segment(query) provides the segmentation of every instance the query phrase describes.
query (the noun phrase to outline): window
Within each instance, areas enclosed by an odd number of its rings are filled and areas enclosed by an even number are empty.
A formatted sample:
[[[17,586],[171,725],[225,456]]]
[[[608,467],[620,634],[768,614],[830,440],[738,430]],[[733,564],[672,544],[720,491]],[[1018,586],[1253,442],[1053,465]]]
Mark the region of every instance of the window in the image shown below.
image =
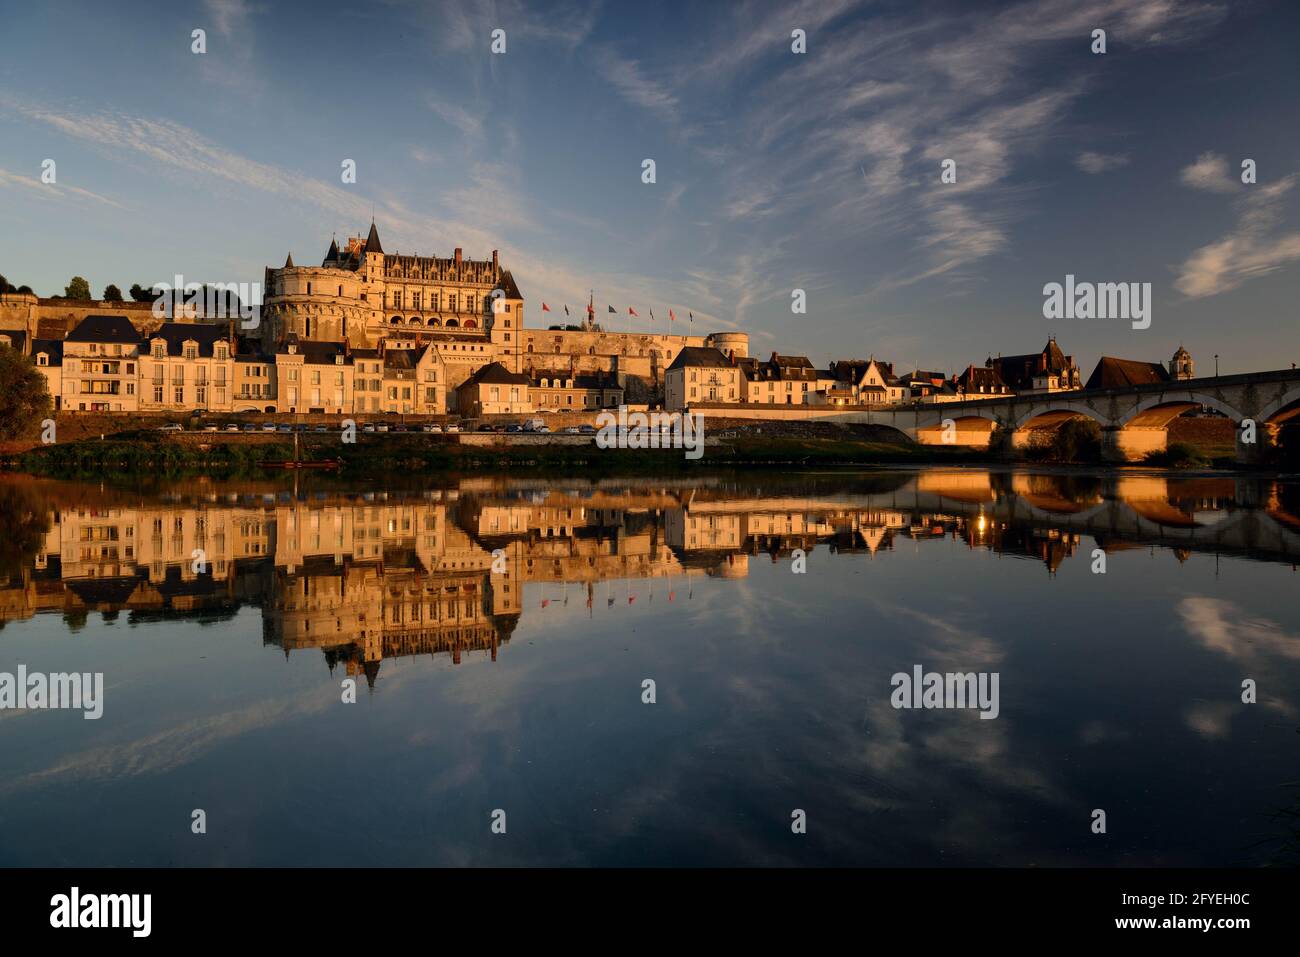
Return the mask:
[[[39,353],[37,359],[37,366],[48,366],[48,356],[44,353]]]
[[[197,358],[197,346],[193,344],[186,344],[184,348],[184,358],[187,359],[192,360]]]
[[[153,401],[158,404],[162,404],[164,400],[163,397],[163,386],[159,385],[154,387],[154,396]]]
[[[183,386],[178,386],[174,388],[174,403],[178,405],[184,405],[184,390]]]
[[[165,345],[161,342],[156,342],[153,347],[153,356],[160,359],[165,357]]]

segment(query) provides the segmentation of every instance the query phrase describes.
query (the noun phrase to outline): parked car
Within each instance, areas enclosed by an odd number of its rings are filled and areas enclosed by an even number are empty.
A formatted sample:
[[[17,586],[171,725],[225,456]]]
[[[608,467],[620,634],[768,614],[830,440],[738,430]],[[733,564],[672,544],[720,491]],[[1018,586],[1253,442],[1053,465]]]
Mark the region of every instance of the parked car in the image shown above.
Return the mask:
[[[562,429],[561,431],[565,434],[580,434],[580,429],[576,426],[570,426]]]
[[[322,424],[315,427],[314,431],[318,433],[329,433],[329,426]]]
[[[159,428],[159,431],[164,432],[181,432],[185,431],[184,426],[179,423],[166,423]]]
[[[505,433],[522,433],[524,430],[523,426],[516,423],[510,423],[505,428]]]
[[[240,426],[235,423],[230,423],[225,425],[223,431],[228,432],[240,432]]]
[[[537,434],[549,434],[551,430],[548,425],[542,425],[538,426],[533,430]]]
[[[481,433],[494,433],[500,431],[502,431],[500,427],[495,426],[489,423],[485,423],[479,426],[478,431]]]
[[[593,425],[589,424],[583,424],[578,427],[579,433],[585,435],[594,435],[597,431]]]
[[[447,424],[445,431],[449,433],[458,433],[462,430],[458,424]]]
[[[390,429],[389,424],[380,422],[376,427],[378,432],[387,433]]]
[[[362,428],[362,431],[366,433],[372,433],[376,432],[376,427],[374,423],[365,423]]]
[[[262,431],[267,432],[272,432],[276,431],[276,423],[272,422],[264,422],[261,427]]]
[[[243,432],[248,433],[257,432],[257,426],[251,423],[243,425]]]
[[[215,424],[207,424],[202,427],[202,432],[217,432],[219,427]]]
[[[408,431],[406,426],[401,424],[396,425],[392,426],[391,431],[395,433],[404,433]]]
[[[293,426],[289,424],[283,424],[278,427],[277,431],[280,433],[292,433],[293,430]]]
[[[421,431],[425,433],[442,433],[442,428],[439,424],[427,423],[421,426]]]

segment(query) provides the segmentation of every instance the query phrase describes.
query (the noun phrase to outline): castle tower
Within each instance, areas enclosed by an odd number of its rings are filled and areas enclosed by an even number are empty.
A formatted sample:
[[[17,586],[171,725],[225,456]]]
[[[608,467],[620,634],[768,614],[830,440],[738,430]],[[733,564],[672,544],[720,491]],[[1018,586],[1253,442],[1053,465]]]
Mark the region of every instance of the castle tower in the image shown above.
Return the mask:
[[[1175,380],[1194,379],[1194,362],[1190,354],[1181,344],[1170,361],[1170,370]]]
[[[509,270],[502,270],[498,281],[489,297],[484,322],[489,334],[490,340],[497,349],[497,353],[504,365],[513,372],[519,372],[519,361],[524,323],[523,297]],[[493,257],[494,265],[497,260],[497,254],[494,250]]]

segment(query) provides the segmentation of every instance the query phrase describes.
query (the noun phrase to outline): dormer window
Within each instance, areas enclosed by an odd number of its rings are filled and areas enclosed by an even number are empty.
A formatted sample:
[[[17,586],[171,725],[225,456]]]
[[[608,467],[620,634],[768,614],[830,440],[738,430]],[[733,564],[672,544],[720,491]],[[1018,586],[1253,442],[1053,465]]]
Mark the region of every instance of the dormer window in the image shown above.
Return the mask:
[[[197,345],[193,343],[186,343],[184,347],[184,359],[193,359],[197,358]]]
[[[39,353],[37,356],[37,366],[48,366],[48,355],[45,353]]]
[[[165,344],[160,341],[154,343],[153,348],[153,356],[160,359],[165,357]]]
[[[296,344],[290,343],[288,346],[288,354],[292,355],[296,354],[297,348]]]
[[[344,362],[344,357],[341,353],[335,356],[335,361],[336,365],[342,365]]]

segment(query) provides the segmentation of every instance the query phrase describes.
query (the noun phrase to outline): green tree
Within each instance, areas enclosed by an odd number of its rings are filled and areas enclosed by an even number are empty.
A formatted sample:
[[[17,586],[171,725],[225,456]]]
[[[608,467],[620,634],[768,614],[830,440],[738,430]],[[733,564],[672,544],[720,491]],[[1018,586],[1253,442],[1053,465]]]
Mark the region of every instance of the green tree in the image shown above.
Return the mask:
[[[91,300],[92,296],[89,283],[85,278],[75,275],[65,289],[64,294],[64,298],[76,300]]]
[[[155,297],[151,290],[143,287],[137,283],[130,287],[129,294],[134,301],[139,302],[147,302],[152,301]]]
[[[39,431],[42,420],[50,416],[53,405],[45,377],[36,367],[33,359],[12,348],[0,348],[0,440],[10,440],[33,436]]]
[[[5,293],[11,291],[11,289],[6,278],[0,273],[0,293]]]
[[[114,302],[123,302],[123,297],[121,291],[115,284],[109,284],[104,290],[102,297],[103,301]]]

